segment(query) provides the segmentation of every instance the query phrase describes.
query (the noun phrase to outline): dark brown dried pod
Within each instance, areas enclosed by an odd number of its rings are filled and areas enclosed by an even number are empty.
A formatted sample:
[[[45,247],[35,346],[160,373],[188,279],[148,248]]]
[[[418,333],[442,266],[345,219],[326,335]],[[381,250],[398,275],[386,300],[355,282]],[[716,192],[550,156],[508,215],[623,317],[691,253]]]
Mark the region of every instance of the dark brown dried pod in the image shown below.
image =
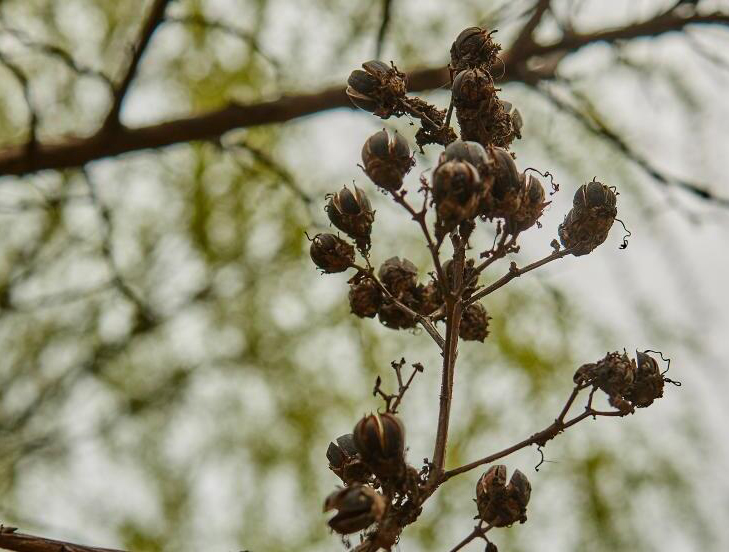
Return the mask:
[[[388,328],[395,330],[416,328],[417,323],[415,317],[405,311],[388,298],[384,298],[381,306],[378,312],[379,321]],[[413,294],[408,292],[403,295],[400,300],[417,313],[420,307]]]
[[[522,173],[520,176],[521,188],[521,196],[520,207],[512,216],[507,218],[506,223],[506,231],[511,234],[522,232],[527,230],[537,223],[542,214],[544,209],[550,203],[545,201],[545,191],[543,185],[536,177]]]
[[[506,478],[507,470],[505,465],[497,465],[491,467],[479,480],[476,487],[476,501],[480,519],[496,527],[502,527],[510,525],[518,521],[522,523],[526,521],[526,507],[530,499],[531,487],[525,475],[516,469],[508,485],[506,485]]]
[[[355,260],[354,247],[335,235],[328,233],[322,233],[315,236],[312,241],[310,248],[310,256],[314,263],[326,273],[335,273],[342,272],[351,267]]]
[[[588,254],[605,241],[616,217],[601,208],[580,210],[573,208],[568,213],[557,231],[563,247],[572,249],[571,253],[575,256],[580,256]]]
[[[383,496],[370,487],[358,484],[335,491],[326,498],[324,505],[324,512],[337,510],[337,514],[328,521],[329,526],[339,534],[351,534],[365,529],[382,518],[386,506],[386,502]]]
[[[346,434],[337,438],[336,442],[331,442],[327,450],[326,454],[329,461],[329,468],[347,485],[357,482],[365,483],[370,477],[372,473],[362,461],[354,443],[353,434]]]
[[[518,170],[510,153],[503,148],[493,147],[488,150],[491,161],[491,166],[494,180],[489,193],[482,201],[480,207],[480,215],[486,218],[493,218],[500,217],[507,218],[517,213],[521,205],[522,197],[522,184]]]
[[[491,35],[494,33],[479,27],[469,27],[460,32],[451,47],[451,70],[460,71],[466,68],[478,66],[490,71],[496,61],[498,54],[501,49],[500,45],[492,40]]]
[[[439,165],[449,161],[461,161],[468,162],[476,168],[479,174],[480,178],[484,179],[491,175],[490,163],[490,159],[482,145],[473,141],[456,140],[449,144],[441,154],[439,160]]]
[[[594,180],[581,186],[576,192],[573,199],[573,206],[577,211],[589,210],[593,211],[598,210],[605,216],[612,216],[613,218],[617,215],[616,202],[616,194],[613,189],[604,184]]]
[[[395,415],[388,413],[366,415],[356,425],[353,433],[355,446],[362,458],[372,469],[377,476],[381,478],[396,477],[402,475],[405,469],[404,459],[405,437],[405,430],[403,424]]]
[[[365,193],[355,185],[353,193],[345,186],[339,192],[331,195],[325,209],[330,220],[334,226],[355,240],[359,249],[363,251],[370,250],[370,236],[374,215],[370,202]]]
[[[357,316],[363,318],[374,318],[378,312],[383,301],[382,292],[375,282],[369,278],[364,278],[358,282],[350,284],[349,301],[351,312]]]
[[[406,89],[405,76],[394,68],[376,59],[362,64],[363,70],[356,69],[349,75],[346,93],[354,105],[364,110],[374,113],[383,118],[389,117],[396,109],[400,100],[405,96]]]
[[[452,87],[452,93],[454,105],[457,109],[463,108],[472,109],[477,109],[481,108],[483,102],[495,96],[495,90],[492,79],[488,72],[478,68],[472,68],[461,71],[457,74],[453,80]]]
[[[405,258],[401,259],[396,256],[390,258],[383,262],[379,269],[378,274],[380,280],[388,291],[395,297],[399,297],[407,292],[411,292],[416,288],[418,271],[416,266],[412,262]]]
[[[469,341],[476,341],[483,342],[489,333],[488,328],[488,323],[490,319],[486,310],[480,303],[473,303],[464,310],[459,329],[459,335],[461,339]]]
[[[626,353],[612,352],[596,363],[585,364],[576,371],[573,380],[578,384],[592,383],[608,395],[610,404],[621,410],[630,409],[630,405],[625,401],[625,396],[631,388],[635,379],[636,368],[634,362],[630,360]]]
[[[481,196],[482,188],[479,174],[475,167],[466,161],[453,160],[444,162],[436,168],[433,177],[433,196],[436,208],[437,219],[436,224],[436,235],[439,240],[446,234],[457,227],[463,221],[476,217]]]
[[[365,173],[377,186],[389,191],[397,191],[402,185],[404,177],[414,164],[407,141],[397,132],[391,133],[384,129],[369,137],[362,148],[362,160]]]
[[[630,401],[634,407],[643,408],[650,406],[657,399],[663,397],[664,378],[655,359],[646,353],[637,351],[637,365],[634,382],[626,394],[626,399]]]
[[[417,288],[416,294],[418,306],[418,313],[427,316],[436,311],[443,303],[442,296],[436,282],[432,281],[425,285],[419,284]]]
[[[511,131],[508,140],[509,143],[516,139],[521,139],[521,131],[523,127],[523,119],[520,112],[512,103],[505,100],[500,100],[503,111],[507,114],[509,118]]]
[[[464,297],[468,297],[478,283],[475,272],[475,261],[472,259],[467,259],[464,264],[462,278],[462,282],[468,281],[469,283],[464,293]],[[453,287],[454,279],[454,269],[455,265],[452,259],[448,259],[442,266],[443,271],[447,280],[446,288],[450,289]]]

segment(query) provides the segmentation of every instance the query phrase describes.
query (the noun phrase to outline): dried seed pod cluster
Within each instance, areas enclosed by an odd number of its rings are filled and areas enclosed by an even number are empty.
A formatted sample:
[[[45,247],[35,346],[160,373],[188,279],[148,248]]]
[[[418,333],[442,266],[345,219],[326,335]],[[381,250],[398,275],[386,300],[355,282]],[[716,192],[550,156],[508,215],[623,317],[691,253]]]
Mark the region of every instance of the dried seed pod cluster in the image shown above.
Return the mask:
[[[610,404],[621,411],[631,411],[636,407],[641,408],[649,406],[657,399],[663,396],[664,381],[668,381],[661,372],[655,359],[645,352],[636,352],[637,361],[628,357],[627,353],[611,352],[599,361],[582,365],[575,373],[574,380],[576,384],[592,384],[607,394]]]
[[[507,469],[505,465],[495,465],[485,472],[479,480],[476,487],[476,502],[480,519],[496,527],[505,527],[517,522],[524,523],[526,519],[526,510],[531,494],[531,485],[525,475],[520,470],[515,470],[508,484],[506,483]]]
[[[479,286],[479,279],[489,265],[520,249],[516,239],[534,226],[541,227],[540,219],[549,202],[537,169],[520,170],[508,146],[522,135],[523,119],[513,104],[498,97],[499,47],[488,30],[471,26],[459,34],[451,48],[452,105],[461,130],[459,138],[450,126],[451,112],[406,94],[405,76],[394,67],[372,60],[350,74],[347,93],[355,105],[382,118],[407,115],[421,123],[415,135],[417,145],[436,144],[443,146],[436,165],[423,170],[416,193],[424,195],[416,204],[405,181],[416,161],[404,135],[383,128],[366,139],[361,152],[362,168],[374,188],[403,208],[420,229],[433,264],[426,281],[419,281],[418,267],[404,256],[390,256],[377,266],[371,258],[377,250],[375,212],[365,189],[353,184],[327,196],[326,211],[330,222],[343,236],[327,233],[315,235],[310,250],[312,260],[325,274],[356,270],[348,282],[350,311],[359,318],[374,318],[390,329],[411,329],[421,325],[438,346],[444,358],[434,455],[419,471],[405,460],[405,427],[396,414],[405,392],[422,365],[416,363],[410,379],[402,378],[403,361],[391,363],[397,374],[397,394],[384,393],[379,376],[372,392],[385,402],[385,410],[359,419],[352,432],[331,442],[326,454],[330,470],[346,485],[326,498],[325,511],[336,510],[328,525],[341,535],[363,530],[361,550],[392,549],[404,527],[418,519],[424,503],[447,478],[486,463],[489,457],[450,471],[445,470],[448,423],[459,340],[484,342],[489,333],[490,315],[480,301],[518,276],[568,255],[583,256],[605,241],[617,213],[615,189],[594,180],[578,188],[571,209],[558,229],[559,241],[552,240],[553,253],[520,269],[512,261],[505,275],[487,286]],[[521,443],[542,445],[582,419],[600,415],[623,416],[660,398],[666,381],[655,360],[645,352],[639,352],[635,361],[620,353],[608,353],[602,360],[582,366],[573,377],[577,385],[562,413],[550,426]],[[506,466],[492,466],[478,481],[475,497],[481,522],[497,528],[525,521],[532,485],[518,469],[507,483]],[[490,224],[496,230],[492,247],[476,256],[470,255],[481,225]],[[577,394],[590,387],[587,410],[575,418],[564,420]],[[595,390],[603,390],[615,411],[601,412],[591,408]],[[452,246],[450,258],[441,260],[443,249]],[[487,550],[497,550],[494,544],[487,540]],[[437,325],[446,323],[444,335]]]

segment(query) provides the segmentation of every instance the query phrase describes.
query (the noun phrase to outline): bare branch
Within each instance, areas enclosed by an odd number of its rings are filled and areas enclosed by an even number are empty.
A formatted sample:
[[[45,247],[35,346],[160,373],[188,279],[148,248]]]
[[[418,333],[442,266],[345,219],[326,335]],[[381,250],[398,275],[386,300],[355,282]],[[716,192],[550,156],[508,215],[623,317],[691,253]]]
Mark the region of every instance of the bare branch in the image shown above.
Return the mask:
[[[16,532],[16,528],[10,527],[5,527],[0,524],[0,548],[6,550],[17,552],[125,552],[117,549],[100,548],[61,541]]]
[[[382,14],[381,23],[378,31],[375,52],[375,58],[379,60],[384,42],[384,40],[390,23],[393,0],[382,0]]]

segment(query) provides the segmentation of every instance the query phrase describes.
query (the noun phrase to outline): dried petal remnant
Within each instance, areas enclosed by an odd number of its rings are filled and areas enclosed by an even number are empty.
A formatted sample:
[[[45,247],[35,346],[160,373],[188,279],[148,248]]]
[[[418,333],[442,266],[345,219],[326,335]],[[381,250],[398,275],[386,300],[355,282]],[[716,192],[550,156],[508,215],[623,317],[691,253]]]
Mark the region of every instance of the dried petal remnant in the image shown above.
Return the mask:
[[[398,133],[390,133],[386,130],[382,130],[369,137],[362,148],[362,160],[365,173],[379,187],[392,192],[396,191],[402,186],[404,177],[414,164],[407,141]]]
[[[324,505],[324,512],[337,510],[336,515],[329,520],[328,524],[336,532],[342,534],[351,534],[365,529],[382,518],[386,505],[384,497],[371,488],[360,484],[353,485],[333,492],[326,499]]]

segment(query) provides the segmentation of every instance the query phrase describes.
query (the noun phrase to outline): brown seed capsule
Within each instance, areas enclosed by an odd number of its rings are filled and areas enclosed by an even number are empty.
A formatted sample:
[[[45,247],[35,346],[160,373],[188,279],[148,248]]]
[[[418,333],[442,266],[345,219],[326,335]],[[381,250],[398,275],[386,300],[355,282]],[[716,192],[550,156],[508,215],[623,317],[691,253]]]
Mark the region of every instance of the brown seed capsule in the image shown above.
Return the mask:
[[[467,259],[464,264],[462,278],[462,282],[470,282],[464,293],[464,297],[467,297],[475,288],[478,283],[475,272],[475,261],[472,259]],[[447,288],[452,289],[455,281],[454,279],[455,271],[454,272],[455,265],[452,259],[448,259],[442,266],[445,275],[447,280],[446,285]]]
[[[501,47],[491,39],[491,32],[479,27],[469,27],[460,32],[451,47],[451,68],[456,71],[460,71],[466,68],[479,66],[489,71],[496,61]]]
[[[396,256],[388,259],[381,264],[378,274],[380,280],[388,291],[395,297],[399,297],[407,292],[411,292],[416,288],[417,280],[417,268],[412,262],[405,258],[401,259]]]
[[[483,199],[480,206],[480,214],[487,218],[493,218],[500,217],[507,218],[517,213],[521,205],[522,197],[522,184],[518,170],[510,153],[503,148],[493,147],[489,149],[494,181],[490,190],[490,194]]]
[[[637,351],[637,365],[634,382],[626,394],[626,399],[630,401],[634,407],[642,408],[650,406],[654,400],[663,397],[664,379],[656,360],[646,353]]]
[[[336,443],[331,442],[327,450],[327,457],[330,463],[329,468],[347,485],[357,482],[365,483],[371,475],[371,472],[362,461],[358,453],[354,444],[354,439],[352,434],[345,434],[336,439]]]
[[[446,234],[457,227],[460,223],[476,216],[481,196],[482,188],[478,172],[474,166],[465,161],[447,161],[436,168],[433,177],[433,196],[436,207],[437,220],[436,225],[436,235],[439,239]]]
[[[382,478],[395,477],[401,475],[405,468],[404,460],[405,430],[403,425],[397,417],[389,413],[367,415],[357,423],[353,432],[355,445],[362,458],[372,469],[377,476]]]
[[[485,308],[479,303],[473,303],[464,310],[459,330],[459,335],[461,339],[469,341],[476,341],[483,342],[489,333],[488,328],[488,323],[490,319]]]
[[[435,281],[431,281],[426,285],[418,284],[416,295],[417,297],[419,306],[418,311],[421,314],[427,316],[434,312],[444,303],[439,289]]]
[[[602,214],[615,217],[617,213],[616,206],[616,194],[610,187],[594,180],[584,185],[577,190],[573,199],[573,207],[577,210],[601,210]]]
[[[356,283],[350,284],[349,299],[350,308],[352,313],[361,318],[374,318],[383,302],[383,297],[380,289],[373,280],[366,278]]]
[[[574,197],[573,206],[560,226],[559,231],[560,240],[565,247],[574,249],[573,255],[578,256],[587,254],[605,241],[617,214],[616,203],[616,194],[611,188],[599,182],[593,181],[578,188]]]
[[[404,74],[380,61],[374,60],[363,63],[363,70],[354,70],[349,77],[346,92],[353,104],[360,108],[374,113],[384,118],[389,117],[397,106],[400,98],[404,97],[406,89]]]
[[[456,108],[479,109],[484,101],[495,95],[495,90],[493,84],[493,80],[487,72],[477,68],[471,68],[459,72],[453,80],[452,89],[453,102]]]
[[[523,127],[523,119],[518,109],[510,102],[501,99],[500,102],[504,112],[508,115],[510,123],[511,132],[508,141],[511,142],[515,139],[521,139],[521,131]]]
[[[441,153],[439,160],[439,164],[443,164],[448,161],[461,161],[468,162],[477,169],[480,178],[484,179],[490,176],[490,159],[482,145],[472,141],[456,140],[446,147],[443,153]]]
[[[395,330],[415,328],[417,324],[416,319],[389,299],[385,298],[378,312],[379,321],[387,328]],[[408,303],[407,306],[417,312],[416,308],[418,305],[414,300],[407,300],[413,297],[411,293],[406,293],[401,299],[404,303]]]
[[[334,226],[352,238],[356,240],[358,248],[364,251],[369,250],[370,244],[370,235],[374,218],[374,213],[368,198],[360,188],[354,186],[354,193],[345,186],[338,192],[330,196],[329,201],[325,209],[330,220]]]
[[[518,521],[526,522],[526,507],[529,501],[531,492],[531,486],[525,475],[516,469],[508,485],[506,485],[506,465],[497,465],[490,468],[477,483],[476,492],[476,500],[480,518],[488,523],[498,527],[508,526]]]
[[[398,133],[389,133],[384,129],[369,137],[362,148],[362,159],[365,172],[376,185],[388,191],[397,191],[402,185],[404,177],[414,164],[407,141]]]
[[[631,361],[625,353],[611,352],[596,363],[591,363],[581,366],[576,372],[573,379],[578,384],[592,383],[608,395],[610,404],[620,410],[631,410],[630,404],[625,401],[625,397],[633,384],[636,370],[635,363]]]
[[[351,534],[365,529],[382,518],[386,505],[385,498],[370,487],[358,484],[340,489],[330,494],[326,499],[324,505],[324,512],[337,510],[337,514],[329,520],[328,524],[336,532],[342,534]]]
[[[335,235],[327,233],[317,234],[313,239],[310,248],[310,254],[311,258],[316,265],[326,273],[335,273],[342,272],[351,267],[355,260],[354,251],[354,247]]]
[[[525,231],[537,223],[542,214],[544,209],[550,203],[545,201],[545,190],[541,183],[536,177],[522,173],[520,176],[521,188],[521,199],[519,209],[511,216],[506,219],[506,231],[512,235],[521,232]]]

